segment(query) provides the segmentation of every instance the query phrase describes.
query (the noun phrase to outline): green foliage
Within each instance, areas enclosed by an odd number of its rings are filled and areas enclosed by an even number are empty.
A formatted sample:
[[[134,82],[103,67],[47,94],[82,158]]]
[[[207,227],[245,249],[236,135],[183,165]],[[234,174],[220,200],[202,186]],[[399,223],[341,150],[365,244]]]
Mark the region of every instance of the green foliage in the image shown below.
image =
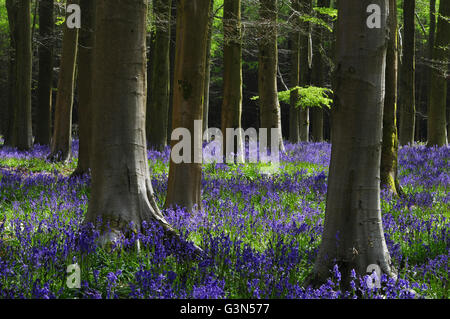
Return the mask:
[[[305,22],[309,22],[318,26],[320,26],[324,28],[330,32],[333,32],[332,27],[330,27],[329,23],[322,18],[316,16],[308,15],[304,15],[300,17],[300,19]],[[330,8],[324,7],[316,7],[315,6],[314,11],[323,17],[330,17],[334,22],[337,18],[337,9]]]
[[[279,100],[285,103],[290,103],[291,93],[296,90],[298,91],[298,96],[299,98],[296,104],[296,107],[301,107],[305,108],[318,107],[322,108],[323,106],[330,108],[333,100],[329,98],[329,95],[334,93],[331,89],[319,87],[311,86],[301,87],[297,86],[289,90],[279,92],[278,95]],[[255,96],[250,99],[253,100],[258,100],[260,96]]]

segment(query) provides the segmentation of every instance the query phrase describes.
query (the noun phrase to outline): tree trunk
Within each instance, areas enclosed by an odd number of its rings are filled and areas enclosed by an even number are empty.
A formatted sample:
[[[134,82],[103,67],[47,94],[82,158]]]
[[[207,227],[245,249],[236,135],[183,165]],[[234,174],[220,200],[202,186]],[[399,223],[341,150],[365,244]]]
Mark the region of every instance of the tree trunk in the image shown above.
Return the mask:
[[[278,14],[277,10],[277,0],[260,0],[260,16],[259,53],[258,80],[259,101],[261,128],[267,128],[268,148],[271,146],[271,128],[278,128],[279,142],[279,149],[284,152],[284,146],[282,138],[281,121],[281,112],[278,98],[277,79],[278,56],[277,39],[277,18]]]
[[[82,175],[88,173],[90,168],[90,148],[92,132],[92,87],[93,83],[92,74],[93,67],[92,60],[92,54],[94,43],[94,36],[95,0],[80,0],[80,7],[83,14],[83,22],[79,31],[78,54],[78,101],[79,147],[77,167],[73,175]]]
[[[322,240],[310,282],[315,284],[325,281],[329,276],[334,264],[338,265],[342,275],[342,284],[346,289],[350,281],[350,272],[353,268],[359,275],[365,275],[369,265],[378,265],[383,273],[394,275],[385,241],[380,208],[380,164],[386,57],[386,17],[388,8],[386,0],[348,0],[338,2],[338,11],[336,54],[336,68],[334,76],[336,105],[332,112],[333,120],[332,149],[324,228]],[[381,9],[381,28],[369,29],[366,23],[368,15],[366,11],[369,4],[377,4]]]
[[[319,26],[316,26],[313,31],[313,50],[312,81],[315,86],[322,87],[324,84],[324,66],[325,62],[322,57],[324,53],[323,47],[325,38],[324,37],[323,27]],[[316,107],[311,110],[311,115],[312,119],[311,124],[311,139],[316,142],[322,142],[324,137],[324,112],[322,108]],[[317,7],[328,7],[330,4],[323,0],[318,0]],[[319,15],[320,19],[327,20],[327,16]]]
[[[154,21],[155,28],[154,37],[153,58],[151,62],[152,70],[152,74],[150,84],[151,96],[147,118],[149,122],[147,134],[148,145],[152,148],[161,151],[167,146],[167,133],[170,85],[170,34],[171,12],[171,1],[163,0],[155,0],[153,3]]]
[[[64,162],[69,160],[72,155],[72,111],[74,90],[75,70],[77,53],[78,33],[78,28],[69,29],[64,22],[63,33],[62,55],[61,58],[58,83],[58,88],[55,109],[55,120],[52,140],[51,145],[51,152],[48,158],[52,161],[59,161]],[[79,0],[67,0],[67,7],[71,4],[77,4]],[[69,16],[66,13],[66,18]]]
[[[450,23],[448,19],[450,15],[450,1],[441,1],[440,4],[435,43],[433,54],[433,61],[435,65],[432,72],[430,97],[428,109],[428,146],[443,146],[447,145],[447,130],[446,125],[447,117],[446,113],[447,87],[446,77],[448,76],[448,65],[449,59],[448,48],[450,44]]]
[[[396,118],[397,110],[397,92],[398,60],[398,42],[397,35],[398,31],[397,16],[397,0],[389,0],[389,15],[388,20],[389,36],[386,60],[386,89],[383,119],[383,130],[382,149],[380,175],[381,175],[381,186],[387,187],[390,191],[397,195],[401,194],[401,190],[398,178],[398,139]]]
[[[53,73],[53,59],[54,13],[54,0],[41,0],[39,3],[39,34],[40,38],[39,51],[39,67],[38,96],[36,138],[35,142],[42,145],[50,145],[51,139],[51,119],[52,97]]]
[[[97,223],[100,217],[103,223],[97,224],[104,232],[107,222],[113,231],[122,231],[132,223],[135,230],[140,230],[143,221],[157,220],[170,234],[174,231],[166,222],[157,207],[150,179],[146,148],[145,124],[146,116],[146,31],[147,1],[137,0],[97,0],[95,38],[95,45],[93,51],[93,68],[92,113],[92,178],[91,195],[85,222]]]
[[[405,145],[414,143],[415,123],[415,1],[403,1],[404,26],[403,47],[403,55],[400,73],[400,129],[399,133],[400,145]]]
[[[208,36],[206,53],[205,72],[204,98],[203,111],[203,132],[207,130],[209,125],[208,121],[209,117],[210,87],[211,71],[211,49],[212,43],[213,23],[214,19],[213,14],[214,14],[213,10],[214,4],[213,0],[210,9],[210,14],[208,28]],[[241,0],[236,0],[239,1]]]
[[[13,0],[7,0],[6,4],[8,19],[10,35],[9,61],[8,70],[8,105],[6,109],[6,130],[4,138],[4,145],[13,146],[14,114],[15,109],[16,85],[16,79],[17,75],[16,68],[16,46],[17,30],[16,26],[17,22],[17,14],[18,4]]]
[[[176,36],[177,31],[176,24],[178,14],[177,11],[177,0],[172,0],[172,14],[171,25],[170,54],[169,52],[170,60],[170,90],[169,103],[168,120],[167,143],[170,144],[171,142],[172,125],[173,103],[173,96],[175,84],[174,81],[175,59],[176,47],[175,49],[176,43]]]
[[[310,45],[309,41],[311,34],[311,27],[310,23],[306,21],[302,21],[301,25],[300,46],[300,86],[302,87],[310,85],[311,79],[311,70],[309,66]],[[300,129],[300,140],[303,142],[309,142],[310,118],[310,113],[309,108],[301,106],[299,115]],[[312,8],[312,0],[301,0],[300,4],[301,6],[300,11],[305,15],[310,15]]]
[[[295,11],[292,13],[296,15],[293,18],[292,27],[293,29],[290,34],[291,50],[291,61],[290,84],[291,88],[299,86],[300,68],[300,50],[299,46],[300,38],[300,11],[299,0],[292,0],[292,9]],[[292,143],[298,143],[300,140],[299,123],[300,109],[296,107],[297,102],[299,98],[299,94],[298,90],[292,90],[290,94],[289,123],[289,141]]]
[[[178,206],[191,210],[195,206],[201,209],[201,188],[202,166],[198,161],[202,159],[202,138],[201,125],[199,130],[195,130],[194,120],[202,123],[203,108],[204,78],[209,12],[211,2],[202,0],[180,0],[177,6],[177,32],[174,83],[172,129],[185,128],[190,132],[191,143],[190,152],[191,156],[190,163],[181,162],[177,164],[171,158],[169,172],[168,188],[165,207]],[[177,142],[172,140],[172,149]]]
[[[241,63],[242,57],[242,43],[241,20],[241,0],[224,0],[223,24],[224,32],[224,68],[223,85],[224,91],[223,102],[221,112],[221,121],[223,136],[223,152],[228,159],[228,152],[238,153],[236,148],[243,145],[242,135],[238,134],[237,139],[237,143],[234,143],[235,147],[233,150],[226,150],[227,141],[226,128],[241,129],[242,105],[242,67]],[[243,162],[244,159],[242,155],[237,161]]]
[[[7,0],[6,5],[8,12],[9,21],[14,52],[14,80],[13,101],[12,110],[11,131],[7,144],[22,150],[26,150],[31,148],[33,143],[32,136],[31,101],[32,58],[31,41],[31,10],[30,1],[26,0],[17,0],[19,1]]]

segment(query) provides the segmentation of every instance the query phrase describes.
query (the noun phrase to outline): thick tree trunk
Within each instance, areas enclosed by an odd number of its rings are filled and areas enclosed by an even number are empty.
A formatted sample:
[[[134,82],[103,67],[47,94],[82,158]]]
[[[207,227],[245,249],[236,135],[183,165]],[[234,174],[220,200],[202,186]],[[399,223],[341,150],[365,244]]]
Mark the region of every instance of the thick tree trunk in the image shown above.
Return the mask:
[[[399,136],[400,144],[401,146],[414,143],[415,123],[415,40],[415,1],[403,1],[404,26],[403,47],[403,55],[400,74],[400,125]]]
[[[212,43],[213,23],[214,19],[213,14],[214,3],[213,0],[210,9],[209,17],[207,45],[206,53],[205,72],[204,96],[203,113],[203,132],[207,130],[209,125],[208,121],[209,117],[210,92],[211,68],[211,51]],[[236,0],[239,1],[241,0]]]
[[[324,230],[318,255],[310,281],[312,283],[322,282],[328,278],[334,264],[340,267],[344,289],[348,287],[351,268],[356,270],[357,274],[365,275],[369,265],[378,265],[383,273],[393,275],[390,257],[385,241],[380,208],[380,165],[385,76],[386,56],[386,18],[388,7],[388,0],[348,0],[337,3],[339,8],[337,27],[335,86],[336,106],[333,110],[332,147]],[[368,29],[366,22],[368,15],[366,11],[369,4],[377,4],[381,9],[381,28]]]
[[[95,0],[80,0],[80,7],[83,14],[83,21],[79,32],[78,53],[78,101],[79,147],[77,168],[72,175],[82,175],[88,173],[90,168],[90,150],[92,131],[92,91],[93,81],[92,74],[93,66],[92,55],[94,43],[94,36]]]
[[[302,31],[300,37],[300,79],[299,77],[300,86],[302,87],[310,85],[311,79],[311,70],[309,66],[310,52],[310,44],[309,42],[311,34],[311,27],[310,23],[306,21],[302,21],[301,26]],[[309,141],[310,119],[310,109],[302,106],[301,107],[299,115],[300,129],[299,127],[300,135],[300,140],[304,142]],[[305,15],[310,15],[312,8],[312,0],[300,0],[300,8],[301,12]]]
[[[162,151],[167,146],[167,132],[169,104],[170,86],[170,34],[171,12],[171,1],[163,0],[154,0],[153,5],[155,31],[154,35],[153,58],[151,62],[152,70],[152,74],[150,84],[149,82],[151,98],[148,111],[147,118],[149,122],[147,126],[147,139],[149,147]]]
[[[39,69],[38,94],[36,138],[35,142],[42,145],[50,145],[51,139],[51,119],[52,97],[53,73],[53,51],[54,13],[54,0],[41,0],[39,3],[39,34],[40,38],[39,51]]]
[[[398,31],[397,16],[397,0],[389,0],[389,15],[388,19],[389,37],[386,60],[386,89],[383,119],[383,130],[382,149],[380,175],[381,179],[381,186],[387,187],[392,192],[397,195],[401,194],[401,190],[398,178],[398,139],[396,118],[397,116],[397,92],[398,60],[398,40],[397,35]]]
[[[195,130],[194,120],[202,123],[203,110],[204,76],[209,13],[211,2],[202,0],[180,0],[177,6],[177,32],[175,66],[172,129],[183,128],[189,130],[191,139],[190,163],[177,163],[170,161],[168,188],[165,207],[178,206],[191,210],[195,206],[201,209],[201,190],[202,164],[195,162],[202,159],[202,138],[201,125],[199,130]],[[177,142],[172,140],[172,149]]]
[[[19,1],[7,0],[6,5],[8,12],[11,36],[13,39],[14,49],[14,79],[13,102],[11,115],[12,119],[10,130],[10,135],[6,143],[21,150],[26,150],[31,148],[33,143],[32,134],[31,103],[32,56],[31,43],[31,8],[29,0],[17,0]]]
[[[147,1],[137,0],[97,0],[95,39],[95,45],[93,51],[93,77],[92,124],[92,190],[85,222],[97,223],[99,218],[103,219],[100,228],[108,223],[113,231],[122,231],[132,223],[136,230],[140,229],[143,221],[157,220],[170,233],[174,233],[159,211],[154,196],[150,180],[146,148],[145,124],[146,114],[146,29]]]
[[[300,68],[300,50],[299,46],[300,38],[300,12],[299,0],[292,0],[291,6],[294,11],[293,13],[294,15],[292,25],[292,30],[290,34],[291,50],[291,61],[290,84],[291,88],[299,86]],[[298,90],[292,90],[290,94],[289,123],[289,141],[292,143],[298,143],[300,140],[299,123],[300,109],[296,107],[297,102],[299,98],[298,94]]]
[[[278,128],[279,142],[279,149],[284,152],[284,146],[282,138],[281,121],[281,112],[278,98],[277,79],[278,56],[277,39],[277,17],[278,15],[277,0],[260,0],[260,18],[259,51],[258,80],[259,101],[261,128],[267,128],[268,143],[266,144],[271,145],[271,128]]]
[[[51,152],[48,158],[52,161],[59,161],[64,162],[70,159],[72,155],[72,114],[75,74],[76,58],[77,56],[78,28],[69,29],[64,22],[63,33],[62,55],[61,58],[58,83],[58,88],[55,107],[55,120],[52,140],[51,145]],[[79,4],[78,0],[67,0],[67,6],[71,4]]]
[[[450,44],[450,23],[448,19],[450,15],[450,1],[441,1],[440,4],[435,43],[433,54],[433,61],[435,66],[432,72],[430,97],[428,109],[428,146],[444,146],[448,144],[446,123],[447,119],[446,113],[447,87],[446,77],[448,76],[448,67],[449,57],[448,48]]]
[[[223,25],[224,31],[224,67],[223,86],[224,90],[223,101],[221,112],[221,122],[223,135],[223,153],[228,155],[228,151],[232,152],[236,154],[237,147],[243,143],[242,136],[238,134],[237,139],[237,143],[234,143],[235,147],[232,151],[226,149],[227,142],[226,129],[229,128],[237,129],[241,128],[242,106],[242,68],[241,64],[242,54],[241,10],[241,0],[224,0],[224,7]],[[244,158],[242,156],[237,160],[242,162]]]

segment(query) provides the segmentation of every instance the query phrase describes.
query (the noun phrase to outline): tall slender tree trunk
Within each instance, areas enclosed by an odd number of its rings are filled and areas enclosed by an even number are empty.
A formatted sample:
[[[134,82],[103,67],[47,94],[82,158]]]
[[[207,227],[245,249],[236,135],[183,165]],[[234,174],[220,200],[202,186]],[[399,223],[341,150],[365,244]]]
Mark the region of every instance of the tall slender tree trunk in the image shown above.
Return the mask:
[[[267,128],[268,145],[271,145],[271,129],[274,128],[278,129],[279,141],[279,149],[284,152],[284,146],[282,138],[281,121],[281,112],[278,98],[277,79],[278,56],[277,35],[277,17],[278,15],[277,0],[260,0],[260,18],[259,51],[258,82],[259,100],[261,128]]]
[[[414,143],[415,123],[415,39],[415,1],[403,1],[404,26],[403,47],[403,56],[400,71],[400,126],[399,135],[400,145],[405,145]]]
[[[302,87],[310,85],[311,79],[311,72],[309,60],[310,58],[310,45],[311,27],[310,23],[306,21],[302,21],[301,26],[302,31],[300,37],[300,75],[299,82]],[[304,142],[309,141],[310,119],[310,112],[309,108],[301,106],[299,115],[300,129],[300,140]],[[301,0],[300,3],[301,8],[300,9],[303,15],[310,15],[312,8],[312,0]]]
[[[51,139],[51,120],[52,98],[53,72],[53,52],[54,14],[54,0],[41,0],[39,3],[39,34],[40,38],[39,51],[39,67],[38,96],[36,138],[36,143],[43,145],[50,145]]]
[[[64,162],[70,159],[72,155],[72,113],[75,77],[75,72],[78,42],[78,28],[69,29],[64,22],[63,33],[62,55],[61,58],[58,83],[58,88],[55,109],[55,120],[52,140],[51,145],[51,152],[48,158],[53,161],[59,161]],[[79,4],[78,0],[67,0],[66,6],[73,4]],[[66,12],[66,18],[69,16]]]
[[[300,49],[299,45],[300,39],[300,12],[299,0],[292,0],[291,6],[294,11],[294,15],[292,23],[292,30],[290,34],[291,50],[291,60],[290,83],[291,89],[299,86],[300,68]],[[291,90],[290,97],[289,120],[289,141],[292,143],[298,143],[300,140],[299,124],[300,109],[296,106],[299,98],[299,94],[298,90]]]
[[[450,24],[449,20],[450,14],[450,2],[441,0],[440,4],[435,43],[433,54],[433,61],[435,65],[432,72],[430,97],[428,109],[428,146],[444,146],[448,144],[446,123],[447,121],[446,109],[447,93],[447,84],[446,80],[448,73],[449,53],[448,53],[450,42]]]
[[[429,61],[426,80],[427,86],[427,99],[426,110],[422,109],[423,114],[428,114],[428,106],[430,102],[431,92],[431,88],[432,88],[431,84],[433,68],[433,62],[432,64],[435,39],[436,25],[436,0],[430,0],[430,21],[428,39],[428,48],[427,57]],[[420,138],[420,141],[427,141],[427,132],[422,130]],[[419,126],[427,128],[427,119],[423,119],[421,116],[422,120],[421,123],[418,123]]]
[[[202,165],[196,161],[202,160],[202,138],[201,125],[199,130],[195,130],[194,120],[202,122],[203,111],[204,75],[208,27],[209,11],[211,2],[202,0],[180,0],[177,6],[177,32],[175,66],[172,126],[173,129],[184,128],[188,130],[191,138],[190,163],[181,162],[177,164],[171,158],[169,171],[168,188],[165,207],[178,206],[191,210],[195,206],[201,209],[201,189]],[[177,141],[172,141],[172,150]]]
[[[242,66],[241,62],[242,58],[242,43],[241,20],[241,0],[224,0],[224,6],[223,24],[224,32],[224,71],[223,82],[224,94],[221,112],[221,126],[222,124],[224,155],[229,151],[236,154],[237,149],[229,150],[226,149],[227,141],[226,128],[241,129],[242,105]],[[243,145],[242,135],[238,132],[236,146]],[[237,160],[243,161],[243,157]]]
[[[315,26],[313,32],[313,50],[312,81],[315,86],[322,87],[324,84],[324,64],[325,62],[322,57],[323,51],[321,48],[323,47],[325,38],[324,36],[323,27],[319,26]],[[312,140],[316,142],[322,142],[324,137],[324,109],[316,107],[311,109],[311,130]],[[317,6],[324,8],[329,7],[329,1],[322,0],[318,0]],[[320,19],[327,20],[327,16],[319,15]]]
[[[380,208],[380,167],[382,128],[386,57],[386,22],[388,7],[388,0],[347,0],[338,2],[338,12],[336,54],[336,67],[334,77],[336,105],[332,112],[333,120],[332,147],[324,230],[318,256],[314,266],[313,275],[309,278],[311,283],[321,283],[329,277],[335,263],[339,266],[342,276],[342,284],[346,289],[350,281],[350,272],[353,268],[359,275],[365,275],[369,265],[378,265],[383,273],[393,275],[390,257],[385,241]],[[370,4],[377,4],[381,9],[381,28],[369,29],[365,20],[370,16],[365,12]]]
[[[31,6],[29,0],[20,0],[16,1],[8,0],[6,3],[8,14],[12,40],[14,53],[14,62],[13,66],[14,78],[13,102],[11,115],[12,115],[11,129],[9,138],[6,143],[21,150],[26,150],[31,148],[33,143],[32,132],[31,105],[31,90],[32,68],[31,31]]]
[[[167,133],[170,87],[170,35],[171,13],[171,1],[163,0],[154,0],[153,5],[155,32],[153,58],[151,62],[152,70],[152,74],[150,84],[150,90],[152,97],[150,101],[147,117],[149,121],[147,137],[149,147],[162,151],[167,146]]]
[[[398,31],[397,14],[397,0],[389,0],[389,13],[388,20],[389,36],[386,60],[386,88],[384,108],[383,119],[383,130],[382,149],[380,175],[381,179],[381,185],[391,190],[394,194],[399,195],[401,191],[400,185],[398,179],[398,144],[397,123],[396,119],[397,115],[397,92],[398,60],[398,40],[397,35]]]
[[[83,21],[79,32],[78,51],[78,101],[79,147],[77,167],[73,175],[82,175],[88,173],[90,168],[92,125],[92,88],[93,84],[92,71],[94,67],[93,62],[94,30],[95,24],[94,20],[95,16],[95,0],[80,0],[80,7],[83,14]]]
[[[97,223],[100,217],[103,223],[97,224],[104,230],[107,222],[113,231],[123,231],[131,222],[136,230],[140,229],[143,221],[157,220],[170,234],[175,232],[167,223],[157,207],[150,179],[146,148],[145,124],[146,116],[146,31],[147,1],[137,0],[97,0],[96,14],[95,43],[93,51],[93,77],[92,124],[92,190],[85,222]]]
[[[206,53],[205,72],[204,96],[203,113],[203,131],[207,131],[209,124],[208,122],[209,118],[210,91],[211,73],[211,54],[212,40],[213,26],[214,16],[213,18],[214,0],[210,7],[210,12],[208,28],[207,45]],[[241,0],[236,0],[239,1]]]
[[[176,24],[178,14],[177,13],[177,0],[172,0],[172,13],[171,26],[170,49],[170,85],[169,107],[168,116],[168,126],[167,137],[168,137],[167,141],[169,145],[171,142],[172,125],[173,103],[173,97],[175,84],[174,81],[175,59],[177,29]]]
[[[5,2],[7,10],[10,35],[9,59],[8,72],[8,105],[6,109],[6,115],[7,119],[6,124],[6,130],[4,138],[4,145],[13,146],[14,113],[15,109],[16,85],[16,79],[17,75],[16,68],[16,46],[17,30],[16,26],[17,22],[17,16],[18,4],[13,0],[8,0]]]

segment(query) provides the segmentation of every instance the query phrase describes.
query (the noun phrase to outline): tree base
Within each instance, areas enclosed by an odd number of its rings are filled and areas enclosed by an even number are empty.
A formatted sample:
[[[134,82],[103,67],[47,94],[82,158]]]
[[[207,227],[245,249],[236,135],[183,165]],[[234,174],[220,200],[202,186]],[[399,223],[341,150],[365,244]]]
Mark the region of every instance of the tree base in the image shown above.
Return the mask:
[[[65,151],[59,150],[57,151],[53,151],[48,155],[47,160],[51,162],[56,162],[67,163],[71,158],[71,152],[69,151]]]

